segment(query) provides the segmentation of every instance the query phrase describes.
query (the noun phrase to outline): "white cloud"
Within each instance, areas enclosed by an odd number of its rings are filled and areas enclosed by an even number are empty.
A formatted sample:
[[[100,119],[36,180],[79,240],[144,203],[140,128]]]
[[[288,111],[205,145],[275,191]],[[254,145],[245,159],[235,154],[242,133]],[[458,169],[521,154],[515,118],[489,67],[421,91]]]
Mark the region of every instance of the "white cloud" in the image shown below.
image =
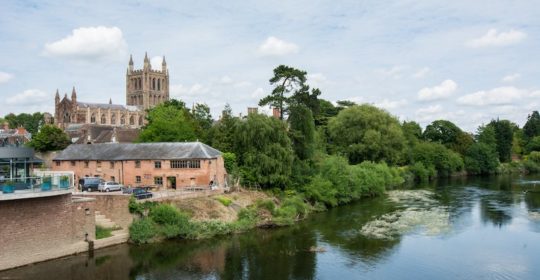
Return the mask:
[[[155,56],[150,59],[150,61],[152,69],[156,70],[160,70],[162,69],[162,65],[163,57],[161,56]]]
[[[523,40],[527,37],[527,33],[517,30],[512,30],[505,32],[499,32],[495,29],[491,29],[481,37],[471,40],[466,44],[470,47],[477,48],[485,47],[500,46],[504,46],[518,43]]]
[[[427,101],[438,100],[450,97],[457,88],[457,84],[453,81],[448,79],[441,83],[441,84],[430,88],[426,87],[422,89],[418,92],[418,99],[423,101]]]
[[[258,51],[260,54],[268,56],[281,56],[289,54],[298,53],[299,49],[298,45],[290,42],[287,42],[272,36],[270,36],[259,46]]]
[[[429,67],[425,67],[421,69],[420,69],[411,76],[414,78],[419,79],[423,78],[431,72],[431,69]]]
[[[12,79],[13,77],[13,75],[5,72],[1,72],[0,70],[0,84],[5,83],[6,83]]]
[[[53,94],[47,94],[47,93],[37,89],[29,89],[17,94],[11,96],[6,98],[5,102],[7,105],[22,106],[37,105],[46,102],[50,102]]]
[[[89,59],[104,58],[123,59],[126,54],[127,45],[123,37],[122,32],[118,27],[111,27],[100,26],[96,27],[83,27],[73,30],[71,35],[52,43],[48,43],[45,45],[44,54],[51,56],[63,57],[81,59]]]
[[[258,99],[256,100],[260,99],[266,95],[263,89],[262,88],[258,88],[252,92],[251,97],[254,99]]]
[[[465,95],[457,99],[458,103],[463,105],[474,106],[501,105],[511,105],[526,98],[532,98],[540,96],[540,91],[530,91],[513,87],[500,87],[485,91],[481,91],[475,92],[471,94]]]
[[[220,83],[225,84],[232,84],[233,82],[232,78],[226,75],[224,76],[220,79]]]
[[[415,113],[416,117],[417,120],[421,122],[431,121],[437,119],[443,114],[442,106],[438,104],[437,105],[433,105],[426,107],[417,109]]]
[[[503,82],[513,82],[519,79],[522,76],[518,73],[513,73],[515,74],[511,74],[504,77],[502,79]]]
[[[211,90],[210,89],[198,83],[196,83],[191,86],[185,86],[181,84],[171,85],[170,87],[170,91],[171,97],[176,98],[183,99],[187,96],[191,97],[207,93]]]
[[[398,79],[402,77],[404,70],[408,67],[402,66],[397,65],[390,68],[385,68],[375,71],[384,76],[390,77],[396,79]]]
[[[312,74],[307,74],[307,81],[309,85],[316,88],[320,87],[328,82],[328,80],[326,76],[325,76],[321,73],[314,73]]]
[[[404,99],[392,101],[388,99],[384,99],[384,100],[374,103],[374,106],[382,108],[388,110],[395,109],[405,105],[409,103]]]

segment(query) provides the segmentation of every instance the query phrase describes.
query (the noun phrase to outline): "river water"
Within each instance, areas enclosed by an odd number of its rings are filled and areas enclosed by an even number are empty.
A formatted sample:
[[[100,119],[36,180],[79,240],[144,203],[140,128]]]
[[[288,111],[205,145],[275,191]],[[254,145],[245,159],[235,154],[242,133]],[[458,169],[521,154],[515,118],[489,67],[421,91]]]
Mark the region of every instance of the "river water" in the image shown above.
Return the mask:
[[[199,241],[173,241],[143,246],[121,245],[96,251],[93,255],[83,254],[37,264],[0,273],[0,279],[269,279],[523,279],[540,279],[540,177],[510,176],[488,178],[454,179],[411,188],[389,191],[385,197],[364,200],[314,215],[292,227],[267,230],[261,229],[242,234]]]

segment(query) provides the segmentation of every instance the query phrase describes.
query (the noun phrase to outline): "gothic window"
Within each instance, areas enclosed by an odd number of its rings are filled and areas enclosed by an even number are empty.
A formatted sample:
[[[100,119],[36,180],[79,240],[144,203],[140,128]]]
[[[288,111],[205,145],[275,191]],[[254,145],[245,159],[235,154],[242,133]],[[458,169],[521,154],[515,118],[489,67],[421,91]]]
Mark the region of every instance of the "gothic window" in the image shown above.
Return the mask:
[[[96,117],[94,113],[92,113],[90,120],[91,123],[96,123]]]
[[[125,122],[125,116],[123,115],[121,115],[120,122],[121,125],[125,125],[126,120]]]
[[[157,84],[157,90],[160,91],[161,89],[161,79],[158,79]]]
[[[114,125],[116,124],[116,115],[113,113],[111,116],[111,124]]]
[[[138,78],[138,89],[142,89],[142,82],[141,78]]]
[[[65,123],[69,123],[70,121],[70,117],[69,113],[65,112],[64,115],[63,122]]]
[[[142,126],[143,124],[143,118],[141,115],[139,118],[139,125]]]
[[[156,88],[156,81],[154,77],[152,80],[152,89],[155,90]]]
[[[102,114],[101,117],[101,124],[106,124],[106,119],[105,114]]]
[[[134,116],[131,116],[130,119],[130,125],[134,125]]]

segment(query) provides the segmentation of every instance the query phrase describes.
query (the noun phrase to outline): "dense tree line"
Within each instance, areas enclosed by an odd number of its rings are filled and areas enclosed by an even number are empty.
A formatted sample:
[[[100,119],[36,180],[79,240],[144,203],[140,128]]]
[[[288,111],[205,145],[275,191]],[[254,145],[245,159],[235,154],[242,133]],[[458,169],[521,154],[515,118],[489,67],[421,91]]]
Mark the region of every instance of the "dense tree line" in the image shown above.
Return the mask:
[[[265,188],[277,188],[301,192],[308,199],[330,206],[348,202],[349,200],[381,193],[380,187],[395,185],[405,178],[423,180],[460,174],[489,174],[506,171],[514,159],[521,159],[523,163],[518,170],[533,170],[537,163],[528,159],[530,155],[536,156],[540,148],[540,116],[537,111],[532,112],[522,129],[510,121],[495,119],[479,127],[475,134],[467,133],[448,120],[435,120],[424,129],[414,121],[401,122],[385,110],[366,104],[358,104],[345,100],[334,103],[320,98],[321,91],[307,86],[307,72],[282,65],[274,69],[274,76],[268,80],[274,88],[270,94],[260,100],[259,105],[269,105],[280,110],[279,119],[259,114],[252,114],[242,118],[234,116],[230,107],[226,106],[219,120],[213,122],[207,105],[198,105],[190,110],[180,101],[171,101],[153,108],[148,115],[148,124],[141,134],[141,141],[191,141],[197,139],[204,141],[223,152],[228,170],[240,179],[244,185]]]

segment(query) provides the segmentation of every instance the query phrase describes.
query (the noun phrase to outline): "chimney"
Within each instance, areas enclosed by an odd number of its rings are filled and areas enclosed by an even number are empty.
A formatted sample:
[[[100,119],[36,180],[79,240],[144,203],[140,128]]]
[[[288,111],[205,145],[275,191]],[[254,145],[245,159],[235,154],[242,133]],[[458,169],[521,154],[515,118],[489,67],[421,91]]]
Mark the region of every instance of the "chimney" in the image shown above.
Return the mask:
[[[272,110],[272,116],[275,118],[280,119],[280,115],[281,116],[279,108],[274,107]]]

